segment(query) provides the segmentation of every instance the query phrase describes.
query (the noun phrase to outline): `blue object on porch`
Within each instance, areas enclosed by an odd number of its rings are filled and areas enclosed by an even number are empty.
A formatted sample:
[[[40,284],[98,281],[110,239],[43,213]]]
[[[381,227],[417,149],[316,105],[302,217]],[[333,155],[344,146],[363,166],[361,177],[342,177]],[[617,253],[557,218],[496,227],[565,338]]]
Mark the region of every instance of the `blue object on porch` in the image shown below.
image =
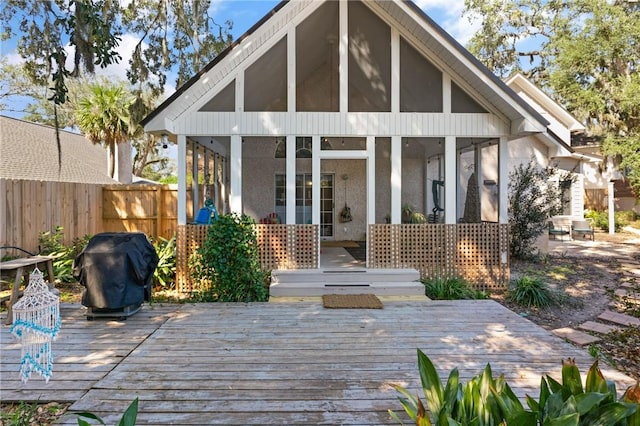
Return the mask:
[[[205,206],[199,210],[195,220],[195,224],[204,224],[208,225],[211,224],[212,220],[218,220],[218,212],[216,208],[211,199],[207,199],[205,202]]]

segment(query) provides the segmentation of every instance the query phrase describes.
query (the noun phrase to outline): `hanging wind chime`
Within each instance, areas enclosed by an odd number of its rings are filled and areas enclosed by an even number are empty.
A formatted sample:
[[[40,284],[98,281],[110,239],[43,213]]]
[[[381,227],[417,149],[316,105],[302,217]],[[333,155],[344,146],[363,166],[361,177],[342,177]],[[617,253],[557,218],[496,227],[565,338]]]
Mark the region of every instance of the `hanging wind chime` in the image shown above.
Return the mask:
[[[56,338],[61,326],[61,319],[59,309],[59,297],[52,293],[44,280],[41,272],[36,268],[30,275],[29,283],[22,298],[13,306],[13,325],[10,332],[21,342],[21,361],[20,372],[22,381],[26,383],[33,372],[39,373],[47,383],[52,374],[53,364],[52,341]]]
[[[346,182],[348,179],[348,174],[343,174],[342,178],[344,182],[345,202],[344,208],[342,210],[340,215],[341,217],[341,222],[345,223],[348,222],[352,221],[352,218],[351,211],[347,204],[347,191]]]

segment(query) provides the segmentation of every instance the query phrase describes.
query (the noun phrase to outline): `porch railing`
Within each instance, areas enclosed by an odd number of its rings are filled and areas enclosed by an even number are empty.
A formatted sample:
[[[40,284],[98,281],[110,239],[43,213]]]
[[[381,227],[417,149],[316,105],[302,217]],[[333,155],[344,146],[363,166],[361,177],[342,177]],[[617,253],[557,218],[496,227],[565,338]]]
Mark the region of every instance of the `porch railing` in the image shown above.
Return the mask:
[[[440,278],[461,277],[474,284],[477,289],[484,290],[506,288],[510,273],[509,260],[509,243],[508,224],[446,224],[405,224],[399,225],[381,224],[369,225],[369,238],[367,248],[367,268],[416,268],[423,278]],[[296,225],[256,224],[256,229],[260,263],[263,270],[284,269],[315,269],[319,267],[319,227],[315,225]],[[178,292],[187,293],[195,290],[189,271],[189,260],[206,238],[208,225],[179,225],[177,235],[176,272],[176,288]]]
[[[313,269],[318,268],[319,236],[319,225],[290,225],[268,224],[255,224],[257,237],[259,261],[263,270],[282,269]],[[207,235],[208,225],[179,225],[177,234],[176,271],[176,290],[181,293],[187,293],[195,290],[189,271],[189,260],[203,243]]]
[[[431,224],[401,225],[379,224],[369,225],[368,258],[367,267],[372,268],[416,268],[421,274],[422,278],[440,278],[461,277],[474,284],[477,289],[484,290],[503,288],[508,284],[510,272],[509,263],[509,232],[507,224],[480,223],[476,224]]]

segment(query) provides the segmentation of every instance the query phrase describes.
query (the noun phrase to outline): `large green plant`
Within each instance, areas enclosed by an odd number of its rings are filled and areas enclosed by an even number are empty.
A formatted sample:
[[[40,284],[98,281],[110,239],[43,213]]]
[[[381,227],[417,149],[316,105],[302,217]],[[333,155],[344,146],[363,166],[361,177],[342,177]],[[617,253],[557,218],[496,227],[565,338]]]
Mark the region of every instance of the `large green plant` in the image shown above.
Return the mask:
[[[474,289],[465,279],[458,277],[454,277],[452,278],[435,278],[422,281],[425,286],[425,292],[427,297],[436,300],[449,300],[472,299],[487,299],[487,294],[481,291]]]
[[[529,307],[547,308],[548,307],[556,302],[556,296],[549,288],[545,282],[539,277],[525,275],[513,281],[509,289],[509,298],[517,304]]]
[[[536,254],[536,249],[535,245],[537,238],[547,231],[550,217],[560,213],[562,208],[562,193],[559,186],[550,184],[550,178],[560,172],[551,168],[544,169],[539,167],[532,161],[526,164],[521,164],[509,173],[509,192],[508,197],[509,205],[510,245],[511,255],[517,258],[529,258]],[[560,176],[559,182],[567,182],[567,176]]]
[[[572,359],[563,362],[561,383],[548,376],[542,377],[538,401],[527,395],[527,411],[502,376],[494,380],[489,363],[481,375],[473,377],[464,387],[459,381],[458,369],[452,370],[444,387],[432,362],[422,351],[418,350],[418,365],[425,402],[402,387],[396,386],[402,406],[409,417],[417,426],[430,425],[448,426],[455,425],[564,426],[581,426],[594,425],[623,426],[640,425],[640,384],[628,388],[622,398],[618,401],[615,384],[605,379],[596,362],[591,366],[583,388],[579,370]],[[402,423],[398,415],[390,410],[391,417]]]
[[[159,261],[154,273],[153,279],[154,287],[158,287],[164,290],[175,289],[176,260],[176,240],[175,236],[168,240],[164,238],[160,237],[153,244],[159,259]]]
[[[506,420],[505,411],[511,410],[513,406],[522,406],[520,402],[502,376],[497,379],[493,378],[491,368],[488,363],[482,374],[474,377],[465,385],[460,383],[458,369],[454,368],[450,373],[444,388],[433,362],[418,348],[418,366],[425,400],[425,405],[419,396],[415,396],[401,386],[395,386],[396,390],[401,394],[400,401],[405,411],[413,422],[418,426],[439,425],[497,425]],[[396,413],[390,410],[390,415],[402,424],[404,424]],[[431,414],[431,418],[427,412],[427,408]]]
[[[210,282],[210,288],[203,290],[210,295],[207,299],[220,302],[239,302],[262,301],[267,300],[267,294],[263,282],[263,274],[260,267],[258,256],[258,248],[253,219],[245,215],[230,214],[221,216],[209,226],[207,236],[202,247],[198,249],[199,265],[191,271],[195,278],[205,282]]]
[[[87,235],[81,238],[74,238],[70,245],[63,244],[64,233],[63,227],[57,226],[53,232],[49,231],[41,233],[39,237],[40,254],[47,255],[55,257],[53,264],[54,273],[58,281],[68,283],[75,282],[73,275],[73,262],[75,258],[86,247],[91,237]]]

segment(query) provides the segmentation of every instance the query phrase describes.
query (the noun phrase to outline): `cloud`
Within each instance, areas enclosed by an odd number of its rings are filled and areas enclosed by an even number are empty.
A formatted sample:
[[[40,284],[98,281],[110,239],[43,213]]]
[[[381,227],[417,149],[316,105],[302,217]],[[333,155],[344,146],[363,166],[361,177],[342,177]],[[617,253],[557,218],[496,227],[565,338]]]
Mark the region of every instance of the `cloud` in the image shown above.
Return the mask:
[[[3,56],[5,60],[7,65],[17,65],[22,64],[24,63],[24,59],[15,51],[12,52]]]
[[[480,27],[480,22],[476,19],[469,20],[469,16],[463,14],[465,8],[463,0],[415,0],[416,4],[442,27],[462,45],[466,45],[471,38]]]
[[[103,69],[104,68],[97,68],[96,73],[97,75],[116,78],[120,80],[126,80],[127,78],[126,72],[129,67],[129,63],[136,45],[140,42],[140,38],[132,34],[128,33],[121,36],[121,40],[116,50],[121,57],[121,60],[116,64],[112,64]],[[143,43],[142,50],[146,49],[147,44]]]

